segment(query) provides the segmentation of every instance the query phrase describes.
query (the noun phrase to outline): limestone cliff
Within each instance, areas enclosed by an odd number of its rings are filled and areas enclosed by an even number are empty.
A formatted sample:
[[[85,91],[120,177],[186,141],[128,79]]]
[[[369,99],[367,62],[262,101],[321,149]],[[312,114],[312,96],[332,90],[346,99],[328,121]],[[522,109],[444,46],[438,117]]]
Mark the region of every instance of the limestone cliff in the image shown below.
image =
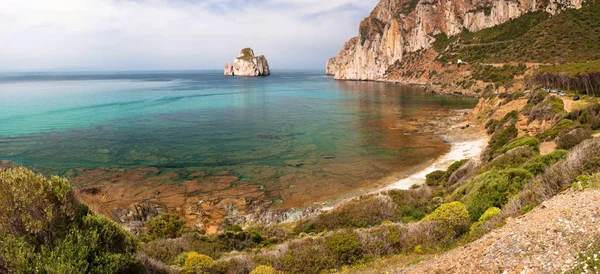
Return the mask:
[[[443,33],[449,36],[457,35],[465,29],[473,32],[503,23],[527,13],[539,10],[544,10],[552,14],[558,13],[561,9],[570,8],[581,8],[583,0],[551,0],[547,1],[527,0],[453,0],[449,1],[437,0],[381,0],[369,16],[361,22],[358,36],[351,39],[346,43],[336,57],[328,60],[326,70],[327,74],[334,75],[336,79],[360,80],[391,80],[398,81],[403,79],[390,79],[386,77],[389,73],[402,68],[390,68],[404,59],[405,55],[430,48],[435,40],[434,36]]]
[[[241,50],[240,55],[235,59],[233,63],[229,63],[225,65],[224,75],[229,76],[266,76],[270,75],[270,71],[269,66],[267,60],[264,56],[254,56],[254,51],[250,48],[246,48]]]

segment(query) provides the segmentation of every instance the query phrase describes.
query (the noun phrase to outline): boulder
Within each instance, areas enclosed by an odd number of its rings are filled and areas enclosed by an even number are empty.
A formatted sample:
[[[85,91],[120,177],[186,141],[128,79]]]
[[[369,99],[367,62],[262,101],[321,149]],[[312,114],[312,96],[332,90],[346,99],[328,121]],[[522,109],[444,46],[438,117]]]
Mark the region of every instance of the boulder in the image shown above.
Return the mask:
[[[226,63],[224,71],[224,75],[229,76],[266,76],[270,75],[270,71],[269,66],[267,60],[264,55],[259,56],[255,56],[253,50],[250,48],[246,48],[241,50],[239,56],[235,59],[233,63]]]

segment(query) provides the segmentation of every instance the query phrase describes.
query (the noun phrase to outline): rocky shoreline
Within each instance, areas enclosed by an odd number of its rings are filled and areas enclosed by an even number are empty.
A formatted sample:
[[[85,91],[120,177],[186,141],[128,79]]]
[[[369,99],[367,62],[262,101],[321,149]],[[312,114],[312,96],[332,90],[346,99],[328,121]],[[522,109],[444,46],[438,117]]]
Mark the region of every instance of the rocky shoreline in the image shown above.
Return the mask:
[[[332,196],[310,205],[286,207],[279,206],[276,201],[269,198],[264,191],[252,184],[242,184],[240,177],[226,171],[215,173],[199,171],[190,173],[151,168],[124,169],[112,168],[93,170],[80,169],[71,171],[67,176],[77,187],[76,191],[78,198],[98,212],[111,217],[133,232],[142,231],[144,222],[160,214],[169,213],[179,214],[187,220],[189,225],[210,233],[215,233],[232,225],[272,225],[291,222],[317,215],[323,211],[340,205],[345,201],[361,195],[384,189],[405,177],[423,170],[449,153],[457,143],[478,139],[480,130],[472,123],[472,110],[429,109],[414,119],[410,119],[400,128],[391,130],[395,134],[406,135],[429,136],[445,141],[446,146],[438,157],[407,170],[402,169],[382,177],[368,179],[350,191],[344,191],[343,196]]]
[[[408,189],[414,184],[424,184],[425,175],[435,170],[444,170],[455,161],[478,156],[486,146],[488,138],[481,126],[474,123],[476,113],[471,109],[464,110],[453,110],[438,119],[433,119],[425,123],[421,121],[410,121],[416,125],[420,125],[419,129],[404,134],[421,134],[425,133],[432,134],[445,140],[451,147],[450,151],[409,171],[398,172],[380,180],[375,187],[353,195],[341,197],[321,204],[303,208],[293,208],[285,210],[269,210],[268,208],[243,216],[251,224],[272,225],[293,222],[315,216],[323,212],[339,207],[348,202],[356,199],[365,194],[374,194],[395,189]]]

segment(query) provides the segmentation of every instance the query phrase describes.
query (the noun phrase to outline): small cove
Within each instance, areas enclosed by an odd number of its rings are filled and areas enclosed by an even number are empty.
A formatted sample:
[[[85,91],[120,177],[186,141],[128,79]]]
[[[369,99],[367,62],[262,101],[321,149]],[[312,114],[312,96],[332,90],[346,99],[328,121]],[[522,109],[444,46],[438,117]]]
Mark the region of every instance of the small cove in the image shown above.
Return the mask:
[[[102,199],[89,198],[90,204],[107,214],[116,208],[143,201],[150,201],[163,205],[169,210],[210,200],[211,207],[217,207],[224,200],[232,201],[243,200],[244,205],[260,204],[272,208],[287,208],[308,206],[372,187],[383,178],[414,169],[450,151],[450,147],[443,139],[428,133],[419,133],[417,120],[425,120],[435,112],[471,108],[478,102],[474,99],[425,94],[420,88],[392,84],[368,82],[339,82],[316,71],[274,71],[272,76],[265,78],[224,77],[217,71],[185,72],[66,74],[16,74],[0,76],[0,158],[14,161],[47,174],[57,174],[68,177],[77,188],[96,187],[104,189],[107,197]]]

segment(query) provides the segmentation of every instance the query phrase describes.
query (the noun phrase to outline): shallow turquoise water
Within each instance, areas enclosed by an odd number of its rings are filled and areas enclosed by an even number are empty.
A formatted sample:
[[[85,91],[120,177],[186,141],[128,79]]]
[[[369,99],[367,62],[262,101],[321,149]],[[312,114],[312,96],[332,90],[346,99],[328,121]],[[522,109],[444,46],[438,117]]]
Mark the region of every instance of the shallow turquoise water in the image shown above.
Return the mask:
[[[357,158],[386,159],[408,157],[415,148],[409,140],[404,144],[387,146],[384,132],[388,126],[376,122],[391,115],[398,119],[409,119],[411,114],[426,108],[469,108],[476,104],[475,100],[422,94],[421,89],[380,83],[339,82],[325,76],[319,71],[274,71],[272,76],[264,78],[243,78],[223,77],[219,71],[188,72],[61,74],[0,74],[0,159],[8,159],[54,173],[63,174],[71,168],[126,167],[149,166],[174,169],[193,167],[227,167],[241,177],[252,178],[253,174],[245,167],[256,165],[278,168],[286,166],[285,161],[305,161],[316,156],[343,164],[345,159]],[[273,176],[283,177],[287,171],[282,171]],[[401,114],[389,114],[391,107]]]

